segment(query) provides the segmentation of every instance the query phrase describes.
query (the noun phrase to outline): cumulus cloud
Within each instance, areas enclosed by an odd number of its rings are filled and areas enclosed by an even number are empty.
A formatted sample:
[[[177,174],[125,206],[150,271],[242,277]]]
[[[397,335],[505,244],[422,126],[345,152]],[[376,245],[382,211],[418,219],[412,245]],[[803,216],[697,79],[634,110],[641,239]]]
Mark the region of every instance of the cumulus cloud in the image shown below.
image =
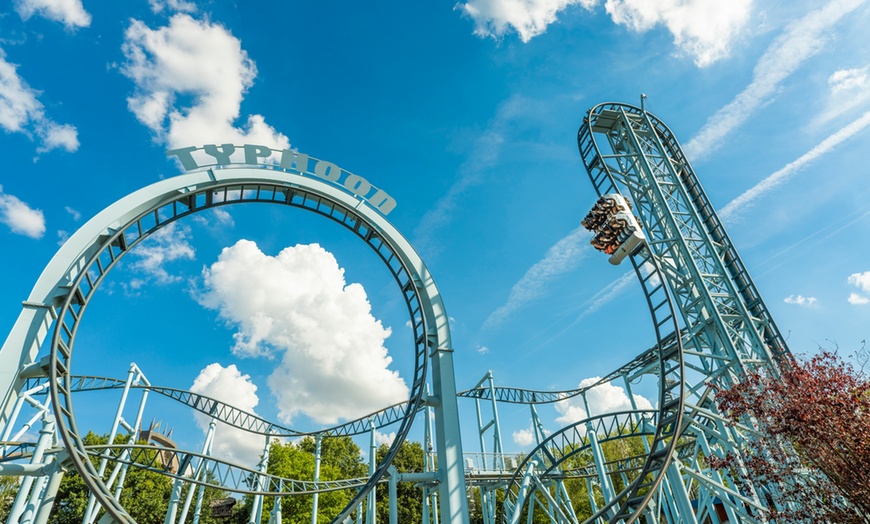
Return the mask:
[[[249,375],[242,375],[235,365],[224,367],[218,363],[213,363],[204,368],[195,379],[190,391],[218,400],[249,413],[256,414],[255,409],[259,402],[257,386],[253,384]],[[265,436],[256,435],[230,426],[223,422],[217,421],[213,443],[212,456],[250,466],[256,465],[265,444]],[[206,414],[195,412],[194,417],[196,424],[206,433],[212,419]]]
[[[481,37],[488,37],[499,38],[508,32],[511,28],[516,31],[523,42],[528,43],[532,38],[545,32],[548,26],[556,21],[559,12],[572,5],[580,5],[589,10],[596,5],[598,0],[471,0],[465,4],[457,4],[457,8],[472,18],[475,23],[474,33]]]
[[[870,303],[870,271],[860,273],[854,273],[848,277],[848,283],[853,286],[857,287],[860,293],[852,292],[848,298],[848,303],[855,305],[861,305]]]
[[[734,199],[722,208],[719,214],[723,221],[736,221],[739,217],[741,212],[763,195],[771,191],[786,181],[812,162],[832,151],[840,144],[862,131],[870,125],[870,111],[867,111],[860,117],[842,128],[828,137],[799,158],[773,173]]]
[[[857,305],[862,305],[870,303],[870,299],[866,296],[857,293],[851,292],[847,300],[850,304]]]
[[[23,133],[29,137],[37,136],[42,141],[37,151],[44,152],[58,148],[71,152],[77,151],[79,145],[76,128],[68,124],[57,124],[45,115],[43,105],[37,98],[38,92],[29,86],[25,80],[17,74],[17,66],[6,61],[6,54],[0,48],[0,127],[9,132],[18,132]]]
[[[631,403],[624,388],[614,385],[610,382],[606,382],[586,392],[586,396],[591,413],[587,414],[582,396],[578,396],[559,401],[554,405],[560,416],[556,419],[559,423],[567,425],[592,416],[632,409]],[[633,395],[635,403],[638,409],[651,409],[652,405],[647,399],[639,395]],[[601,377],[591,377],[581,381],[578,387],[587,387],[599,381]]]
[[[41,238],[46,230],[45,219],[42,211],[38,209],[34,209],[13,195],[3,193],[3,189],[0,185],[0,222],[8,226],[13,233],[19,234],[33,238]]]
[[[801,295],[790,295],[784,299],[784,303],[808,307],[812,306],[816,303],[817,299],[814,297],[805,297]]]
[[[375,440],[378,445],[382,445],[391,446],[395,440],[396,436],[396,432],[384,433],[376,432],[375,436]]]
[[[728,56],[731,44],[749,19],[753,0],[606,0],[604,7],[614,23],[625,26],[637,32],[643,32],[662,24],[673,36],[675,45],[692,56],[700,68]],[[524,43],[545,32],[550,24],[556,22],[558,14],[570,6],[579,6],[591,11],[598,4],[598,0],[471,0],[456,7],[475,21],[475,34],[482,37],[500,38],[513,28]]]
[[[832,91],[835,92],[857,89],[862,89],[866,87],[868,83],[868,72],[866,68],[860,68],[839,70],[833,73],[828,79],[828,84]]]
[[[15,9],[23,20],[27,20],[35,14],[42,16],[50,20],[62,23],[69,29],[89,26],[91,22],[91,16],[83,7],[81,0],[15,0]]]
[[[224,249],[217,261],[203,272],[205,293],[198,299],[205,306],[219,311],[220,317],[238,329],[234,337],[233,351],[237,356],[277,358],[278,362],[267,383],[277,400],[280,420],[288,424],[296,414],[302,413],[321,423],[332,424],[343,418],[354,418],[406,399],[409,391],[398,372],[388,369],[392,360],[384,344],[391,331],[374,318],[365,291],[359,283],[346,284],[343,270],[332,255],[316,244],[287,247],[276,256],[265,255],[253,241],[241,240],[233,246]]]
[[[517,445],[521,447],[525,447],[530,445],[535,441],[533,432],[529,429],[521,429],[523,430],[513,431],[512,436],[513,442]]]
[[[190,13],[196,12],[197,8],[195,3],[183,0],[149,0],[149,5],[153,13],[161,13],[165,11],[185,12]]]
[[[701,159],[719,147],[730,133],[754,116],[755,112],[769,103],[779,91],[781,83],[799,69],[805,61],[823,49],[832,27],[866,1],[864,0],[832,0],[819,9],[812,11],[788,27],[766,50],[755,66],[751,83],[730,102],[710,117],[700,131],[684,147],[687,157],[694,161]]]
[[[638,32],[646,31],[658,25],[664,25],[673,36],[675,46],[692,56],[697,67],[705,67],[729,55],[731,45],[745,25],[750,16],[753,0],[607,0],[604,7],[615,23],[626,26]]]
[[[154,132],[157,140],[164,142],[173,148],[208,143],[256,143],[278,148],[289,148],[289,139],[266,123],[263,116],[255,114],[248,117],[243,127],[235,127],[244,93],[252,86],[257,73],[255,65],[241,46],[241,42],[222,25],[197,20],[186,14],[178,13],[171,18],[168,26],[150,30],[142,21],[134,20],[126,31],[122,49],[126,59],[121,71],[135,83],[135,92],[128,100],[128,106],[138,120]],[[180,107],[181,100],[192,100],[190,107]]]
[[[178,260],[193,260],[196,252],[190,243],[191,231],[189,227],[176,222],[172,222],[157,231],[146,239],[133,250],[130,255],[133,260],[131,268],[142,272],[159,284],[167,284],[180,281],[182,277],[175,275],[171,275],[165,267],[169,263]],[[135,281],[130,284],[135,288],[140,287],[144,282],[139,281],[138,285]]]
[[[580,262],[589,251],[587,246],[590,235],[584,228],[578,227],[547,250],[544,257],[533,265],[512,287],[505,304],[499,307],[489,315],[483,325],[483,329],[490,329],[501,323],[511,314],[533,300],[542,296],[548,284],[557,277],[576,268]]]

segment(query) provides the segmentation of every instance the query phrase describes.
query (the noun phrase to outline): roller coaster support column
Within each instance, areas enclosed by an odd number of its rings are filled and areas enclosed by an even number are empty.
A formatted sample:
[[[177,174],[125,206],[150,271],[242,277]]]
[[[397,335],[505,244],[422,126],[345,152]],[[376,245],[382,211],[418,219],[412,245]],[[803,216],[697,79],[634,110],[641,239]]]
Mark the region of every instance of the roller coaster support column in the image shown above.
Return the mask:
[[[587,421],[586,425],[587,435],[598,475],[600,487],[604,500],[605,504],[609,502],[614,498],[615,494],[604,464],[605,462],[604,456],[598,441],[598,437],[591,421]],[[588,402],[585,391],[582,396],[587,416],[592,417]]]
[[[257,495],[254,496],[251,512],[249,517],[248,524],[260,524],[262,516],[263,502],[263,495]],[[269,458],[269,452],[271,441],[270,435],[266,435],[263,453],[257,470],[262,474],[267,473]],[[257,491],[265,491],[265,479],[264,475],[259,475],[257,481]]]
[[[140,379],[143,375],[135,363],[131,363],[127,378],[122,393],[121,399],[118,406],[109,435],[107,444],[112,445],[117,434],[119,426],[123,418],[123,413],[131,385],[135,382],[138,383]],[[91,493],[82,523],[84,524],[93,524],[99,509],[96,505],[96,497]],[[101,477],[105,473],[108,457],[110,453],[107,449],[100,461],[98,473]]]
[[[377,431],[373,419],[369,419],[370,427],[370,456],[369,475],[372,475],[375,471],[377,463],[377,459],[376,455],[377,449],[376,443]],[[376,489],[372,489],[367,498],[366,515],[365,524],[376,524]]]
[[[535,474],[536,461],[530,461],[524,473],[517,497],[516,503],[511,507],[509,507],[509,497],[505,497],[504,501],[506,512],[510,519],[508,524],[518,524],[529,488],[532,482],[532,478]]]
[[[320,479],[321,457],[322,449],[322,434],[318,433],[315,438],[315,457],[313,481],[317,483]],[[318,516],[319,492],[314,492],[312,499],[312,509],[311,524],[317,524]]]
[[[32,516],[35,507],[40,501],[41,493],[46,477],[42,476],[34,483],[34,476],[26,476],[22,481],[10,512],[8,523],[28,522]],[[47,412],[43,412],[42,428],[30,463],[34,465],[43,463],[44,452],[52,443],[55,431],[55,417]]]
[[[66,451],[60,451],[56,455],[47,472],[48,476],[48,480],[39,502],[33,522],[35,524],[46,524],[55,501],[59,487],[65,472],[66,463],[68,458]]]
[[[193,522],[192,524],[199,524],[203,499],[204,497],[205,486],[200,484],[198,491],[196,504],[194,509]],[[213,418],[210,423],[208,436],[207,437],[207,446],[204,452],[205,456],[210,456],[212,451],[213,441],[213,437],[215,429],[215,421]]]
[[[427,473],[436,471],[432,431],[432,415],[431,408],[428,404],[423,411],[425,418],[424,422],[425,444],[425,458],[423,472]],[[423,504],[422,513],[422,524],[439,523],[438,515],[437,490],[431,490],[428,484],[424,484],[422,491]],[[428,402],[429,390],[429,386],[427,385],[426,393]],[[431,510],[431,521],[430,518],[430,508]]]
[[[143,391],[138,410],[128,443],[132,445],[136,443],[140,433],[144,411],[148,396],[148,389]],[[120,500],[121,494],[129,466],[129,464],[125,463],[123,465],[119,464],[116,468],[120,465],[120,474],[114,494],[115,500]],[[149,386],[151,385],[141,373],[136,382]],[[128,459],[130,455],[129,450],[125,450],[122,455]]]
[[[480,444],[480,449],[482,456],[484,469],[503,470],[505,466],[504,463],[502,443],[497,407],[496,396],[492,372],[488,371],[484,377],[477,383],[474,389],[479,388],[485,384],[490,393],[492,419],[485,423],[483,421],[481,407],[479,398],[475,399],[476,410],[478,423]],[[491,427],[493,431],[493,460],[491,466],[486,465],[486,452],[485,437],[486,433]]]
[[[680,473],[680,461],[674,461],[669,465],[666,475],[679,512],[679,522],[689,524],[697,524],[696,516],[690,502],[688,493],[685,486],[683,478]]]
[[[701,451],[705,457],[715,456],[703,431],[695,431],[694,433],[696,437],[696,441]],[[723,504],[728,521],[734,523],[742,521],[737,515],[732,507],[728,504]],[[720,471],[709,467],[709,473],[713,479],[721,484],[724,484]]]
[[[440,516],[445,524],[464,524],[468,522],[468,510],[464,470],[462,463],[462,447],[453,361],[453,349],[448,347],[438,347],[430,354],[432,365],[432,382],[434,391],[439,395],[435,407],[437,456],[438,466],[437,471],[439,476]],[[446,323],[447,319],[442,313],[437,320]]]
[[[202,449],[201,453],[206,456],[210,455],[211,448],[216,424],[213,418],[210,423]],[[195,490],[196,486],[192,483],[188,490],[185,500],[178,522],[182,523],[186,522],[193,494]],[[197,505],[195,509],[194,524],[198,523],[202,497],[204,492],[204,486],[198,486],[198,490]],[[204,471],[205,459],[201,459],[194,474],[194,478],[198,480],[202,477]]]
[[[273,506],[268,523],[269,524],[282,524],[282,510],[281,497],[275,497],[274,500]],[[283,491],[283,479],[279,483],[279,491]]]
[[[389,477],[388,492],[389,490],[389,524],[397,524],[398,513],[397,504],[397,493],[398,471],[394,465],[390,465],[387,470],[387,473]]]

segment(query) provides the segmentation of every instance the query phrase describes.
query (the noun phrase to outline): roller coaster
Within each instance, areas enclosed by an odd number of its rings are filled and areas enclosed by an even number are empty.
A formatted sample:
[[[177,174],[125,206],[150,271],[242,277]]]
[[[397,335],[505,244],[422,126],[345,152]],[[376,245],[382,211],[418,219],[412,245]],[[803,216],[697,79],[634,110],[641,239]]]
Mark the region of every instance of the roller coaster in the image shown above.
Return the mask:
[[[331,522],[375,523],[376,485],[388,484],[389,522],[397,522],[396,485],[409,482],[422,488],[422,523],[468,523],[470,498],[485,524],[531,522],[534,516],[555,523],[764,523],[775,502],[764,494],[775,485],[741,489],[729,472],[710,468],[708,457],[738,454],[753,428],[729,423],[716,409],[713,387],[728,387],[759,368],[777,374],[777,359],[790,351],[672,132],[662,121],[639,106],[606,102],[589,109],[578,132],[578,151],[599,199],[584,223],[597,231],[592,245],[610,255],[612,264],[629,260],[646,300],[655,338],[635,358],[592,384],[568,391],[541,391],[497,386],[489,372],[471,389],[456,391],[449,321],[434,280],[414,248],[359,189],[361,177],[341,187],[325,161],[256,163],[271,150],[252,145],[253,162],[231,163],[224,158],[136,191],[97,214],[63,245],[39,277],[0,353],[0,475],[19,479],[7,523],[46,523],[65,472],[79,473],[91,496],[81,522],[135,522],[120,502],[126,475],[130,467],[154,471],[171,479],[173,490],[164,523],[199,521],[206,486],[250,499],[248,522],[281,523],[281,503],[265,516],[264,499],[304,496],[312,500],[312,524],[318,521],[318,494],[344,489],[354,495]],[[389,269],[407,305],[413,333],[413,376],[408,400],[354,420],[309,432],[295,430],[195,392],[152,384],[134,363],[125,378],[74,375],[70,363],[81,321],[100,284],[124,256],[165,225],[204,210],[239,203],[269,203],[311,211],[340,224],[371,248]],[[279,437],[312,437],[319,463],[322,440],[343,436],[370,436],[385,427],[397,434],[382,461],[372,457],[369,477],[336,480],[306,479],[281,478],[266,471],[270,440]],[[203,445],[197,452],[137,443],[149,395],[163,397],[212,420]],[[537,415],[537,406],[586,397],[592,389],[614,381],[623,385],[633,406],[628,411],[591,416],[548,434]],[[75,419],[74,398],[87,391],[121,392],[106,445],[86,445]],[[211,456],[216,422],[242,430],[265,443],[258,468],[250,468]],[[504,451],[497,410],[507,404],[528,405],[535,441],[534,450],[523,455]],[[391,464],[414,422],[422,419],[427,447],[421,473],[400,473]],[[480,451],[467,451],[460,435],[459,402],[475,403]],[[632,385],[645,378],[659,385],[654,409],[635,406]],[[609,442],[636,443],[643,451],[616,455],[605,451]],[[37,424],[40,429],[36,442],[21,441]],[[26,409],[35,414],[26,421],[20,416]],[[578,502],[577,483],[586,487]],[[186,148],[188,157],[203,148]]]

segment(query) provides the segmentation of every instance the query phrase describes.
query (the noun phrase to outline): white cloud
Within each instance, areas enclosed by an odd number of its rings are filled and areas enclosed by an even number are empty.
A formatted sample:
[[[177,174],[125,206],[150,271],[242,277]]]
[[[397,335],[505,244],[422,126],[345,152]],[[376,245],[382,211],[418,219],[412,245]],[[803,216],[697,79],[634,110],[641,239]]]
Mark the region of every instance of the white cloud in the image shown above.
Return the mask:
[[[456,8],[462,11],[473,19],[475,23],[475,34],[481,37],[501,38],[511,28],[516,31],[523,42],[528,43],[532,38],[545,32],[548,26],[556,21],[558,12],[572,5],[580,5],[587,9],[591,9],[597,4],[598,0],[471,0],[464,4],[457,4]]]
[[[160,13],[165,10],[170,11],[194,13],[197,9],[196,4],[192,2],[183,0],[149,0],[149,5],[153,13]]]
[[[490,350],[487,346],[479,345],[478,345],[476,349],[477,353],[478,353],[482,355],[486,354],[490,352]]]
[[[863,294],[852,292],[847,300],[850,304],[859,305],[870,303],[870,296],[866,296],[870,293],[870,271],[860,273],[854,273],[848,277],[848,283],[858,288]]]
[[[751,188],[740,195],[723,207],[719,214],[722,220],[732,222],[738,219],[740,212],[760,197],[777,187],[816,159],[832,151],[835,147],[863,130],[870,125],[870,110],[860,117],[831,135],[799,158],[770,175]]]
[[[46,230],[45,219],[42,211],[38,209],[34,209],[13,195],[3,193],[3,189],[0,185],[0,222],[7,225],[13,233],[24,235],[33,238],[41,238]]]
[[[857,287],[861,290],[865,292],[870,292],[870,271],[860,273],[854,273],[848,277],[848,283]]]
[[[267,382],[278,403],[280,420],[288,424],[295,415],[302,413],[321,423],[332,424],[343,418],[354,418],[406,399],[408,388],[397,372],[388,368],[392,360],[384,344],[391,332],[372,316],[370,303],[361,284],[345,284],[344,273],[332,255],[316,244],[287,247],[276,256],[267,256],[251,241],[241,240],[233,246],[224,249],[216,262],[203,272],[205,292],[199,301],[205,306],[219,311],[220,317],[238,328],[232,352],[239,356],[261,356],[276,357],[280,360]]]
[[[178,260],[193,260],[195,256],[194,248],[190,243],[191,231],[189,227],[176,222],[172,222],[151,235],[135,248],[130,255],[134,261],[131,265],[131,269],[143,271],[147,275],[154,279],[158,284],[166,284],[180,281],[182,277],[169,274],[165,266],[168,263]]]
[[[530,445],[535,441],[533,432],[529,429],[521,429],[523,430],[514,431],[512,434],[512,438],[514,443],[521,447],[525,447]]]
[[[690,161],[698,161],[722,145],[726,136],[753,116],[757,110],[769,103],[779,91],[780,84],[797,70],[804,62],[822,49],[834,25],[867,0],[832,0],[823,7],[809,13],[788,27],[771,45],[764,53],[755,66],[751,83],[730,102],[709,118],[698,134],[683,147]]]
[[[79,221],[81,218],[81,213],[75,209],[69,206],[65,206],[65,211],[71,215],[74,221]]]
[[[633,408],[624,388],[612,385],[609,381],[587,391],[586,396],[590,408],[591,414],[587,414],[582,395],[574,397],[557,402],[554,406],[560,415],[556,420],[560,423],[567,425],[582,420],[591,416],[628,410]],[[638,409],[651,409],[652,405],[647,399],[639,395],[632,395]],[[591,377],[581,381],[578,387],[583,388],[596,383],[601,377]]]
[[[395,440],[396,436],[395,432],[386,433],[376,432],[375,438],[377,445],[382,445],[391,446]]]
[[[214,229],[225,229],[234,227],[234,220],[231,214],[222,207],[213,207],[205,211],[198,213],[192,217],[192,220],[201,225]]]
[[[242,375],[235,365],[224,367],[218,363],[213,363],[204,368],[195,379],[190,391],[222,401],[234,407],[253,414],[258,403],[257,386],[252,383],[249,375]],[[265,437],[234,428],[218,420],[215,430],[212,455],[220,458],[250,466],[256,464],[265,444]],[[196,412],[194,416],[196,423],[205,433],[208,429],[211,419],[208,415]]]
[[[839,70],[833,73],[828,79],[828,84],[833,92],[846,91],[856,89],[864,89],[868,83],[868,67],[857,69]]]
[[[862,305],[870,303],[870,298],[853,292],[849,296],[847,300],[850,304],[857,305]]]
[[[530,268],[511,289],[506,303],[499,307],[489,315],[483,325],[483,329],[489,329],[495,327],[503,321],[511,314],[533,300],[543,295],[546,287],[552,280],[561,275],[576,268],[580,262],[589,251],[587,246],[590,235],[583,227],[578,227],[547,250],[544,257]]]
[[[256,74],[256,66],[241,46],[241,42],[221,25],[196,20],[186,14],[177,14],[172,17],[168,26],[152,30],[140,21],[134,19],[126,32],[122,49],[126,59],[121,71],[135,83],[135,93],[128,100],[128,106],[138,120],[154,131],[158,140],[163,141],[173,148],[208,143],[255,143],[277,148],[289,148],[289,139],[266,123],[262,115],[250,115],[243,128],[235,127],[244,93],[253,85]],[[191,107],[177,107],[180,97],[191,97]]]
[[[79,143],[77,135],[77,130],[74,126],[67,124],[58,124],[52,122],[48,122],[36,130],[42,139],[43,145],[36,150],[39,152],[46,152],[54,149],[59,148],[69,151],[75,151],[79,148]]]
[[[22,19],[27,20],[35,14],[38,14],[50,20],[63,23],[69,29],[89,26],[91,22],[91,16],[83,7],[81,0],[15,0],[15,8]]]
[[[805,297],[801,295],[790,295],[784,299],[784,302],[788,304],[792,304],[801,306],[805,306],[809,307],[814,305],[817,300],[815,297]]]
[[[673,36],[675,45],[692,56],[697,67],[704,67],[728,56],[730,51],[730,46],[750,18],[752,0],[607,0],[604,7],[615,23],[626,26],[638,32],[646,31],[660,24],[664,25]]]
[[[35,134],[41,139],[41,145],[37,148],[38,152],[44,152],[57,148],[61,148],[71,152],[77,151],[79,145],[76,128],[68,124],[58,124],[46,117],[42,103],[37,100],[38,92],[29,86],[25,80],[18,75],[17,66],[6,61],[6,54],[0,48],[0,127],[9,132],[19,132],[31,137]]]
[[[728,55],[731,44],[750,17],[752,0],[606,0],[605,9],[615,23],[639,32],[646,31],[658,25],[664,25],[673,36],[675,45],[691,55],[698,67],[704,67]],[[558,13],[575,4],[591,11],[598,4],[599,0],[472,0],[456,6],[475,21],[475,34],[481,37],[501,38],[512,28],[525,43],[546,31],[548,26],[556,21]]]

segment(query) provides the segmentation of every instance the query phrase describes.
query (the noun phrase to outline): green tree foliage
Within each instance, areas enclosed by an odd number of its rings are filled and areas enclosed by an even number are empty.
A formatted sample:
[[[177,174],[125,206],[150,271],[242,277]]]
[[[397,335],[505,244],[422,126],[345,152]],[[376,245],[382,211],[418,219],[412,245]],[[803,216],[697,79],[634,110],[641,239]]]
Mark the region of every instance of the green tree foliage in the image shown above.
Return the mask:
[[[2,476],[0,479],[0,522],[5,522],[8,517],[19,486],[19,477]]]
[[[335,480],[367,477],[367,466],[362,460],[359,448],[350,437],[323,438],[321,445],[321,457],[320,480]],[[268,473],[280,477],[299,480],[313,480],[315,461],[315,440],[307,437],[298,443],[282,443],[275,441],[270,445]],[[286,524],[306,524],[310,522],[314,498],[310,496],[286,496],[281,499],[282,522]],[[318,504],[318,521],[329,522],[350,502],[354,494],[354,490],[343,490],[319,494]],[[261,521],[267,522],[274,503],[271,497],[266,497]],[[248,496],[246,500],[246,507],[250,508],[254,497]]]
[[[159,473],[131,466],[127,470],[120,502],[131,516],[139,523],[162,522],[168,508],[172,487],[172,480]],[[69,471],[64,475],[49,521],[58,524],[80,524],[87,507],[89,492],[80,476],[76,471]],[[218,488],[206,488],[204,495],[204,502],[200,523],[205,524],[212,524],[220,521],[210,518],[208,508],[208,500],[224,497],[224,492]],[[109,440],[107,435],[98,436],[90,431],[83,439],[85,445],[103,445]],[[115,440],[116,444],[126,443],[130,437],[119,435]],[[111,461],[103,478],[108,478],[112,467]],[[186,522],[192,522],[192,507]],[[91,458],[96,468],[99,462],[97,458]]]
[[[397,521],[402,523],[422,522],[422,489],[411,483],[403,482],[397,485],[397,502],[398,516]],[[403,441],[392,463],[396,467],[399,473],[422,472],[425,458],[423,447],[419,442],[413,442]],[[378,518],[378,522],[389,522],[389,488],[387,484],[377,485],[377,500],[376,511]],[[377,450],[377,459],[379,463],[384,460],[389,449],[388,445],[381,445]]]

